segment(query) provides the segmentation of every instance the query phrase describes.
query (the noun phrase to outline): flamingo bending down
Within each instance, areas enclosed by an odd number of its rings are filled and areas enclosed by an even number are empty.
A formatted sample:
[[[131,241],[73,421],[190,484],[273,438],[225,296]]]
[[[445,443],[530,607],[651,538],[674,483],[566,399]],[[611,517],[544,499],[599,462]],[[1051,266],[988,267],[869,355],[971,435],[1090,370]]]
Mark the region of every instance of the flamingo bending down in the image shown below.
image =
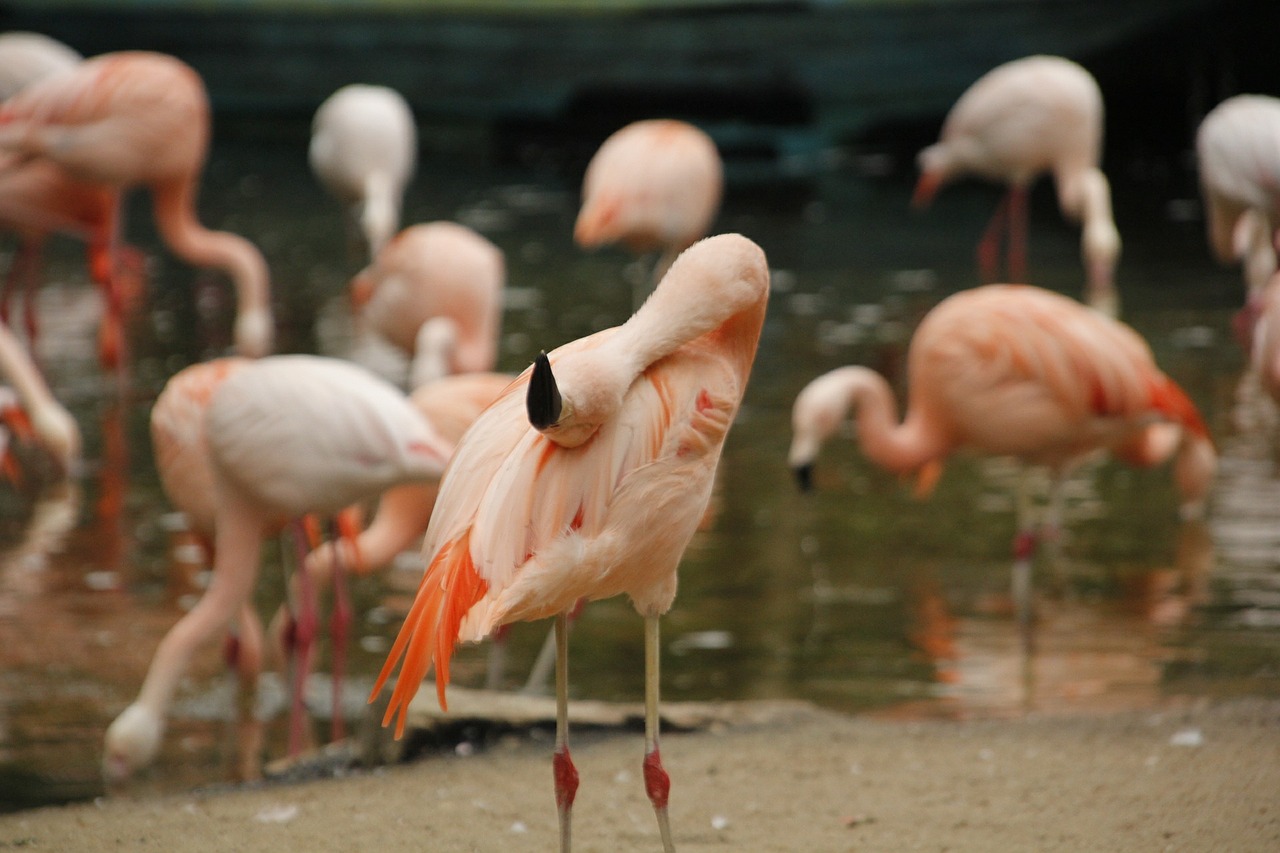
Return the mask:
[[[370,265],[355,276],[351,284],[352,298],[364,323],[413,359],[410,381],[414,388],[448,373],[492,371],[496,363],[506,273],[503,252],[484,237],[463,225],[443,221],[413,225],[403,230],[384,247]]]
[[[230,276],[237,292],[236,346],[242,355],[258,356],[270,351],[273,333],[266,262],[257,247],[240,235],[206,229],[195,216],[197,185],[210,142],[210,106],[203,82],[194,70],[173,56],[139,51],[110,53],[91,58],[69,70],[34,82],[0,106],[0,148],[21,159],[42,158],[58,164],[74,179],[109,185],[118,194],[141,184],[150,188],[154,218],[161,238],[174,253],[191,264],[220,268]]]
[[[912,200],[916,207],[928,206],[939,187],[967,173],[1009,186],[978,247],[979,266],[985,282],[998,279],[998,244],[1003,231],[1007,236],[1008,279],[1018,282],[1026,281],[1027,204],[1030,185],[1047,171],[1054,175],[1060,209],[1065,216],[1082,224],[1081,250],[1086,270],[1086,302],[1115,317],[1119,308],[1113,275],[1122,244],[1112,216],[1109,183],[1099,167],[1103,130],[1103,101],[1098,85],[1086,69],[1063,57],[1036,55],[1008,62],[984,74],[961,95],[946,117],[939,141],[918,153],[921,174]]]
[[[930,311],[913,335],[908,352],[908,399],[905,419],[898,424],[893,394],[884,377],[862,366],[840,367],[811,381],[795,399],[789,463],[804,489],[812,483],[812,467],[822,446],[853,409],[860,447],[873,462],[893,472],[921,472],[925,485],[938,475],[944,458],[963,448],[988,455],[1007,455],[1051,469],[1050,525],[1057,526],[1058,484],[1071,467],[1093,451],[1106,448],[1133,465],[1159,465],[1176,452],[1175,473],[1185,516],[1199,516],[1216,468],[1216,454],[1200,415],[1182,390],[1157,367],[1148,345],[1129,327],[1062,295],[1027,285],[989,285],[953,294]],[[1035,537],[1027,518],[1020,517],[1015,581],[1020,613],[1027,617],[1024,572]]]
[[[669,782],[658,752],[659,620],[676,594],[676,567],[706,507],[723,442],[740,403],[755,354],[766,309],[769,275],[764,254],[754,243],[738,235],[720,235],[695,244],[679,257],[651,297],[627,323],[563,346],[539,358],[473,425],[454,452],[423,547],[428,564],[418,595],[375,686],[374,698],[399,662],[402,667],[383,723],[397,717],[397,736],[403,732],[407,708],[428,669],[435,665],[437,696],[443,708],[451,655],[457,642],[480,640],[503,624],[557,616],[557,729],[554,770],[563,851],[570,847],[570,814],[578,780],[567,746],[567,615],[580,599],[593,600],[627,593],[646,622],[646,751],[643,774],[667,851],[672,849],[667,809]]]
[[[574,240],[585,249],[618,242],[637,254],[661,251],[649,286],[636,295],[636,305],[659,282],[678,253],[706,235],[718,211],[723,193],[723,165],[715,143],[705,132],[685,122],[667,119],[652,119],[631,123],[609,136],[588,163],[582,187],[582,204],[574,227]]]
[[[1245,279],[1249,297],[1259,296],[1276,267],[1276,234],[1280,212],[1280,98],[1261,95],[1240,95],[1225,100],[1212,109],[1201,122],[1196,135],[1196,150],[1201,192],[1205,208],[1207,238],[1214,256],[1222,263],[1246,262]]]
[[[176,391],[171,402],[163,393],[154,416],[157,463],[174,502],[191,512],[198,528],[212,531],[215,552],[211,584],[199,602],[162,639],[137,699],[117,717],[106,732],[103,770],[109,781],[121,781],[155,757],[176,684],[196,648],[236,618],[245,626],[262,537],[290,520],[312,513],[329,514],[405,482],[438,479],[450,449],[397,389],[357,366],[335,359],[297,355],[271,357],[245,363],[216,362]],[[183,378],[185,371],[170,381],[167,391]]]
[[[35,438],[51,455],[63,474],[72,474],[80,457],[82,445],[80,431],[73,417],[55,398],[23,346],[4,323],[0,321],[0,375],[12,386],[18,402],[25,411]],[[6,455],[0,447],[0,462]]]
[[[39,279],[38,265],[45,241],[52,233],[67,233],[87,242],[90,274],[107,299],[107,315],[99,331],[99,356],[105,366],[116,367],[122,363],[123,294],[115,291],[122,270],[117,269],[116,251],[118,210],[116,195],[108,187],[76,180],[51,161],[36,161],[0,170],[0,228],[17,233],[21,242],[0,296],[0,319],[8,321],[11,301],[16,290],[25,289],[24,325],[33,350],[39,333],[33,292]],[[70,70],[82,61],[81,55],[67,45],[39,33],[13,32],[0,34],[0,102],[42,78]],[[122,260],[138,266],[134,252]]]
[[[348,207],[351,220],[361,230],[370,258],[374,258],[399,227],[403,193],[415,170],[417,149],[416,126],[412,110],[402,95],[388,87],[352,83],[339,89],[323,102],[314,115],[308,160],[313,172],[328,192]]]

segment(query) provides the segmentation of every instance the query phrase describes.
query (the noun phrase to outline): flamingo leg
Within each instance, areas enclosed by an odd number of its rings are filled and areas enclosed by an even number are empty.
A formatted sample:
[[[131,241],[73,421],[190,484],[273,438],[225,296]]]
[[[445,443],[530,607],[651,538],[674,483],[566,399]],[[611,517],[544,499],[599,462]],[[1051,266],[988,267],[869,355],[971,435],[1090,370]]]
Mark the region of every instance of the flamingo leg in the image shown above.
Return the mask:
[[[520,692],[527,695],[544,695],[548,692],[546,686],[551,674],[555,660],[556,646],[554,631],[548,633],[548,635],[537,657],[524,686]],[[586,601],[580,598],[566,617],[570,628],[580,613]]]
[[[1007,228],[1007,221],[1011,193],[1006,193],[1000,200],[979,241],[976,254],[980,278],[983,283],[995,282],[999,276],[1000,238]]]
[[[568,746],[568,639],[569,627],[567,614],[561,613],[556,616],[555,624],[556,652],[556,709],[557,715],[555,749],[553,757],[553,767],[556,801],[559,818],[561,853],[571,853],[571,811],[579,781],[578,773],[571,759]]]
[[[335,551],[332,576],[333,592],[333,601],[330,623],[331,640],[332,702],[331,739],[336,742],[345,738],[345,729],[342,711],[342,685],[345,677],[346,661],[346,650],[352,616],[352,608],[346,582],[346,567],[342,548],[338,547]]]
[[[305,565],[305,558],[308,551],[308,538],[302,521],[298,520],[292,525],[297,555],[297,601],[294,607],[294,621],[291,646],[292,658],[292,681],[288,747],[289,756],[296,756],[304,749],[305,707],[305,693],[307,677],[310,672],[318,619],[315,591]]]
[[[669,823],[668,806],[670,779],[661,762],[659,744],[660,639],[658,615],[650,615],[645,617],[645,752],[643,768],[646,791],[653,805],[660,830],[664,853],[675,853]]]
[[[235,702],[236,718],[236,765],[235,778],[239,781],[253,781],[261,777],[260,759],[263,742],[263,725],[257,714],[257,687],[262,668],[263,634],[261,622],[251,604],[244,602],[238,620],[238,632],[229,638],[228,662],[234,667],[237,685]]]
[[[487,660],[485,686],[487,690],[497,690],[501,689],[506,667],[507,645],[510,626],[504,625],[498,627],[491,636],[491,642],[489,654]],[[554,660],[554,641],[552,641],[552,656]],[[541,651],[538,659],[540,662],[542,655]]]
[[[1027,263],[1028,191],[1026,187],[1020,185],[1012,188],[1008,194],[1009,205],[1008,216],[1008,280],[1013,283],[1025,283]]]
[[[1017,499],[1017,530],[1013,544],[1014,560],[1011,573],[1011,591],[1018,625],[1025,650],[1030,651],[1032,644],[1032,603],[1031,599],[1032,577],[1032,564],[1037,548],[1039,536],[1032,509],[1030,477],[1029,472],[1025,470],[1021,473]]]

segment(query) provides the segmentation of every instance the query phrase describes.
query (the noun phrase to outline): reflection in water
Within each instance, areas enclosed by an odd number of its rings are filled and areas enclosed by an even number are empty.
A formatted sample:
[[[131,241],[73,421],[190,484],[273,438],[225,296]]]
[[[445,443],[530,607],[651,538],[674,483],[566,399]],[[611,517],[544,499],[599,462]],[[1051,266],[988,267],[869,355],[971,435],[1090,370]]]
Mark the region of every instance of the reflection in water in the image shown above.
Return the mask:
[[[1067,485],[1061,597],[1041,578],[1036,654],[1024,657],[1007,603],[1013,467],[996,460],[954,459],[927,502],[851,453],[833,454],[818,495],[797,495],[785,467],[790,404],[807,379],[839,364],[865,363],[902,388],[904,344],[921,315],[947,293],[975,283],[970,242],[990,212],[991,191],[961,186],[926,219],[909,211],[911,167],[872,180],[845,165],[801,183],[742,186],[729,162],[729,196],[716,228],[740,231],[763,245],[777,272],[760,354],[740,415],[726,444],[714,516],[696,537],[681,568],[679,597],[667,618],[664,699],[807,698],[844,711],[891,708],[895,714],[980,715],[1140,706],[1182,693],[1280,694],[1280,607],[1266,603],[1280,597],[1280,481],[1256,434],[1226,417],[1241,360],[1227,332],[1237,276],[1212,266],[1199,223],[1169,223],[1158,214],[1168,199],[1148,185],[1117,181],[1115,206],[1127,250],[1119,275],[1127,321],[1149,338],[1161,364],[1205,410],[1222,453],[1222,470],[1207,527],[1179,527],[1167,471],[1134,471],[1105,461],[1081,467]],[[148,404],[168,377],[186,365],[222,353],[234,308],[224,281],[193,289],[202,277],[162,252],[153,253],[147,309],[131,327],[132,363],[125,394],[98,367],[94,341],[102,301],[85,279],[79,245],[49,255],[50,284],[39,293],[46,326],[40,362],[85,434],[87,467],[74,486],[84,498],[63,508],[63,533],[34,535],[45,496],[0,487],[0,550],[6,557],[0,630],[0,809],[101,793],[98,764],[105,726],[134,697],[156,643],[198,596],[202,580],[192,553],[170,548],[169,512],[151,459]],[[482,232],[505,251],[509,278],[499,370],[521,370],[539,351],[626,319],[632,300],[622,251],[582,252],[571,243],[580,167],[509,167],[452,158],[445,169],[428,163],[405,199],[406,223],[454,218]],[[201,201],[202,217],[258,238],[271,263],[281,351],[322,352],[367,360],[397,380],[405,365],[370,350],[350,321],[344,290],[356,266],[333,235],[335,211],[306,170],[304,129],[293,137],[216,146]],[[214,782],[229,764],[227,727],[233,708],[219,651],[212,647],[192,662],[161,757],[139,790],[169,790]],[[638,700],[642,631],[628,602],[615,600],[588,605],[574,630],[575,689],[582,698]],[[399,626],[396,598],[415,588],[422,570],[411,556],[407,569],[352,581],[358,621],[348,669],[353,681],[367,684]],[[1048,186],[1033,195],[1031,216],[1045,221],[1032,248],[1039,285],[1079,293],[1078,234],[1061,224]],[[257,604],[267,617],[285,595],[279,545],[267,544]],[[537,624],[511,632],[508,672],[527,673],[547,632]],[[454,678],[470,687],[484,683],[488,648],[461,649]],[[269,735],[268,756],[283,754],[283,725]]]

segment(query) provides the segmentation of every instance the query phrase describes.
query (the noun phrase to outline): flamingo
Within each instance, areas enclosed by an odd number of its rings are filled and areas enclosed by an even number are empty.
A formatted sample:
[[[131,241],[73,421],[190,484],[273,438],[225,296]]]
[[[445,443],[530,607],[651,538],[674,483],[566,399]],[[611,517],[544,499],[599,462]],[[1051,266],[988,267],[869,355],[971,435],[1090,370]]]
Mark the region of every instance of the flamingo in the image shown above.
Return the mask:
[[[696,243],[678,258],[651,297],[626,323],[565,345],[540,357],[479,417],[457,447],[441,488],[424,544],[427,569],[415,601],[375,685],[371,702],[399,663],[400,672],[383,721],[402,735],[409,704],[428,669],[435,665],[438,702],[445,708],[450,658],[457,642],[480,640],[501,625],[555,616],[557,647],[557,733],[553,763],[562,852],[570,849],[571,809],[579,780],[568,750],[567,699],[567,615],[578,602],[627,593],[645,622],[645,781],[666,850],[673,850],[667,810],[669,778],[661,763],[658,741],[659,616],[670,608],[676,592],[676,567],[706,507],[724,439],[740,404],[757,347],[767,304],[769,274],[763,251],[741,235],[721,235]]]
[[[314,116],[309,151],[309,162],[312,170],[326,190],[348,208],[352,220],[361,230],[370,258],[374,258],[398,228],[404,191],[415,170],[417,142],[415,121],[411,108],[402,95],[393,89],[378,85],[351,84],[338,89],[323,102]]]
[[[967,89],[947,114],[939,141],[918,154],[920,176],[911,202],[918,208],[927,206],[942,185],[967,173],[1008,185],[1008,192],[996,210],[978,246],[978,261],[985,282],[998,278],[998,244],[1002,231],[1007,232],[1008,277],[1017,283],[1026,281],[1027,204],[1030,185],[1045,171],[1053,174],[1062,215],[1082,224],[1081,250],[1086,272],[1086,302],[1115,317],[1119,310],[1113,275],[1122,245],[1112,215],[1109,183],[1099,167],[1103,130],[1103,100],[1097,83],[1085,68],[1063,57],[1036,55],[1007,62],[986,73]]]
[[[161,238],[176,255],[194,265],[215,267],[228,273],[235,287],[238,301],[234,336],[238,352],[255,357],[269,352],[273,335],[267,264],[258,248],[242,236],[208,229],[197,220],[195,207],[198,179],[206,157],[210,134],[210,106],[203,82],[195,70],[171,55],[136,51],[103,54],[29,85],[0,106],[0,149],[14,155],[7,167],[36,157],[57,163],[73,179],[108,185],[116,195],[142,184],[150,188],[154,218]]]
[[[0,373],[12,386],[17,403],[25,412],[35,438],[48,451],[63,474],[72,474],[79,460],[82,446],[80,430],[74,418],[55,398],[25,349],[6,324],[0,321]],[[0,464],[7,455],[0,446]]]
[[[585,249],[618,242],[637,254],[660,251],[649,288],[635,294],[637,304],[663,276],[678,253],[706,235],[720,207],[724,182],[722,161],[714,141],[702,130],[685,122],[666,118],[637,121],[616,131],[603,142],[587,166],[582,187],[582,203],[574,228],[574,240]]]
[[[315,356],[272,356],[244,363],[219,361],[192,376],[178,373],[158,400],[153,419],[157,463],[174,502],[191,511],[198,529],[213,530],[214,560],[211,585],[195,607],[172,628],[159,645],[137,699],[116,718],[106,732],[102,771],[109,782],[121,782],[155,757],[163,732],[165,715],[178,680],[195,650],[216,632],[238,618],[242,628],[255,622],[248,614],[262,537],[285,523],[311,513],[329,514],[405,482],[438,479],[451,448],[438,436],[398,389],[351,363]],[[252,643],[260,653],[260,637]]]
[[[416,387],[448,373],[492,371],[496,364],[506,266],[502,251],[474,230],[456,223],[441,221],[413,225],[403,230],[382,249],[372,263],[355,276],[350,286],[353,300],[365,325],[412,358],[410,385]]]
[[[893,393],[885,379],[865,366],[842,366],[811,381],[794,400],[789,463],[803,490],[812,486],[812,468],[822,446],[853,409],[859,444],[871,461],[895,473],[920,472],[924,490],[937,478],[946,457],[959,450],[1016,457],[1026,463],[1047,466],[1052,474],[1048,526],[1057,529],[1059,485],[1071,468],[1095,450],[1106,449],[1134,465],[1157,465],[1177,453],[1174,469],[1184,517],[1199,517],[1216,468],[1216,454],[1203,421],[1187,395],[1157,367],[1149,347],[1131,327],[1060,294],[1027,285],[996,284],[962,291],[943,300],[926,315],[913,335],[908,352],[908,398],[905,419],[898,424]],[[1025,515],[1025,501],[1019,501],[1019,532],[1015,544],[1014,591],[1025,627],[1029,560],[1037,537]]]
[[[112,291],[118,271],[112,254],[117,232],[117,209],[115,196],[106,186],[75,180],[53,162],[37,161],[0,171],[0,228],[18,233],[20,244],[0,298],[0,319],[8,319],[12,293],[21,286],[26,290],[24,317],[27,335],[33,349],[39,334],[33,296],[39,260],[45,242],[55,231],[79,237],[87,243],[91,276],[107,296],[107,319],[100,328],[99,345],[100,359],[106,367],[118,366],[121,361],[122,294]],[[69,46],[42,34],[19,31],[0,34],[0,101],[6,100],[38,79],[67,71],[82,62],[82,56]],[[135,253],[121,259],[136,270],[139,264]]]
[[[1277,266],[1275,239],[1280,206],[1280,98],[1262,95],[1237,95],[1217,105],[1203,119],[1196,133],[1196,152],[1208,241],[1215,258],[1225,264],[1244,260],[1246,288],[1250,301],[1259,297]]]

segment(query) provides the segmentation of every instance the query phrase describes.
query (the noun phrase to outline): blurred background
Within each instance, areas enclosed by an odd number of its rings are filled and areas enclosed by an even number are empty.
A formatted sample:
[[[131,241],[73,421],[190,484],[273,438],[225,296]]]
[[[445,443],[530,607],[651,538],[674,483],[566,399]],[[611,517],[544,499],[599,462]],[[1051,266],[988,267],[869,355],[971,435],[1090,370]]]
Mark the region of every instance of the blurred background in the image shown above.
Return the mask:
[[[1201,117],[1224,98],[1247,91],[1280,95],[1279,5],[1245,0],[834,0],[813,2],[278,0],[2,1],[0,29],[43,32],[87,55],[137,48],[175,54],[203,75],[213,106],[213,141],[198,200],[202,220],[253,239],[270,264],[278,350],[386,360],[363,345],[351,315],[346,286],[365,261],[346,244],[341,211],[307,169],[307,147],[314,110],[338,87],[355,82],[388,85],[406,96],[419,126],[419,166],[405,196],[402,224],[452,219],[474,228],[503,249],[508,269],[498,369],[520,371],[540,351],[626,319],[641,266],[619,248],[585,252],[571,241],[584,167],[605,136],[636,118],[680,117],[710,132],[725,159],[726,193],[713,231],[741,231],[765,247],[775,274],[769,316],[745,406],[727,444],[713,517],[682,563],[680,596],[665,622],[664,699],[805,698],[839,710],[903,717],[1089,713],[1214,698],[1280,695],[1280,487],[1275,462],[1274,413],[1247,380],[1248,359],[1231,335],[1231,317],[1245,298],[1239,270],[1217,265],[1207,247],[1192,144]],[[1105,166],[1125,250],[1116,276],[1126,319],[1150,342],[1159,363],[1200,405],[1223,459],[1206,521],[1180,522],[1167,470],[1137,471],[1104,461],[1077,471],[1068,488],[1065,590],[1039,607],[1035,651],[1022,648],[1007,596],[1014,468],[1001,460],[955,459],[927,501],[868,463],[850,440],[836,441],[824,455],[817,494],[800,496],[786,471],[790,405],[807,380],[842,363],[873,366],[902,390],[905,347],[918,318],[947,294],[979,284],[972,250],[1000,190],[975,179],[955,184],[924,214],[910,208],[917,150],[936,140],[944,114],[969,84],[998,63],[1037,52],[1067,55],[1096,75],[1106,103]],[[93,343],[101,308],[76,241],[52,239],[45,260],[40,365],[85,434],[85,474],[66,484],[24,448],[24,482],[0,485],[0,810],[98,796],[102,730],[134,695],[157,641],[201,591],[202,577],[170,548],[171,512],[151,461],[149,404],[172,373],[228,350],[232,300],[224,279],[178,261],[160,244],[141,193],[125,215],[124,237],[146,255],[146,296],[130,323],[130,382],[123,393],[98,364]],[[219,649],[207,648],[184,681],[161,757],[143,784],[162,791],[206,784],[226,774],[229,701]],[[575,696],[630,701],[641,697],[641,625],[627,601],[591,605],[574,632]],[[410,556],[394,570],[358,580],[351,713],[356,715],[423,567]],[[1047,180],[1031,194],[1030,282],[1074,296],[1080,293],[1079,229],[1062,221]],[[513,631],[506,686],[520,686],[546,632],[540,624]],[[257,604],[268,615],[284,595],[279,544],[267,545]],[[483,682],[486,648],[465,649],[454,669],[458,684]],[[283,730],[273,730],[269,750],[282,754]]]

